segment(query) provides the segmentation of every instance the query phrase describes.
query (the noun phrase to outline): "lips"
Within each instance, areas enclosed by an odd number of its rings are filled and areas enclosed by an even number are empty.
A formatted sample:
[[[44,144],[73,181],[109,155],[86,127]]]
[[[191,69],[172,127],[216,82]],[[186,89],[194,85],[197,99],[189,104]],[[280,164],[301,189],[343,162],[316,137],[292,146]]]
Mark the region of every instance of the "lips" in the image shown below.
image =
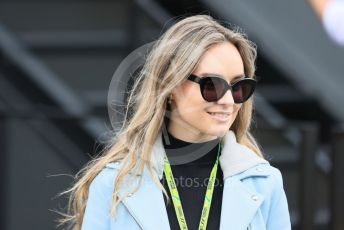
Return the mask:
[[[216,120],[221,121],[228,121],[230,118],[231,113],[229,112],[208,112],[206,113],[210,114],[210,116]]]
[[[221,115],[228,116],[232,113],[230,112],[209,112],[211,111],[207,112],[212,115]]]

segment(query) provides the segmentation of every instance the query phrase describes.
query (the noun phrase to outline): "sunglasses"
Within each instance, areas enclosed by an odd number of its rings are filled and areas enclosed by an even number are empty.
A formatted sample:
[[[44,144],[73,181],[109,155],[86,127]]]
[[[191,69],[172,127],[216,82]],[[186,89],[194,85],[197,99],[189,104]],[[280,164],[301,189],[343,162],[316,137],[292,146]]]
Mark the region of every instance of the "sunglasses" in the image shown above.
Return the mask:
[[[226,80],[222,78],[217,76],[213,76],[199,77],[195,75],[191,74],[187,79],[200,84],[200,88],[201,94],[204,99],[209,102],[213,102],[217,101],[223,97],[227,91],[227,90],[231,90],[232,95],[233,99],[236,104],[242,103],[248,100],[253,93],[255,89],[257,82],[255,79],[250,78],[246,78],[240,79],[229,85]]]

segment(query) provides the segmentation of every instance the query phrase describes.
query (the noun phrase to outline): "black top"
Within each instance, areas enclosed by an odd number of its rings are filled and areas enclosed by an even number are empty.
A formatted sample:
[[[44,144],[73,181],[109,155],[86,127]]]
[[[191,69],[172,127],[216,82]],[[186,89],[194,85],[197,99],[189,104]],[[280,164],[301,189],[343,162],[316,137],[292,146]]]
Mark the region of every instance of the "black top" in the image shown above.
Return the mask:
[[[169,133],[164,137],[162,137],[165,150],[170,162],[172,171],[181,201],[187,225],[189,230],[197,230],[199,225],[202,210],[207,186],[211,172],[217,157],[219,145],[219,139],[209,141],[200,143],[190,143],[176,138]],[[218,167],[211,206],[207,226],[207,230],[218,230],[220,225],[221,210],[223,187],[223,173],[219,163]],[[170,224],[171,230],[178,230],[180,229],[168,186],[165,176],[164,174],[161,182],[162,182],[170,198],[170,202],[168,205],[164,195],[165,203]],[[177,156],[183,156],[180,158]]]

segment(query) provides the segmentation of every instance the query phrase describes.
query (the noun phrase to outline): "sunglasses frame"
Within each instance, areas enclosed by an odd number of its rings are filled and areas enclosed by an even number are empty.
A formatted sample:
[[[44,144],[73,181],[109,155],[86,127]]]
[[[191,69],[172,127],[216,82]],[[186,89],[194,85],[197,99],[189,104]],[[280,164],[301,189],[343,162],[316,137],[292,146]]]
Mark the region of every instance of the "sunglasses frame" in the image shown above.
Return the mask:
[[[240,104],[248,100],[252,95],[254,91],[258,81],[256,79],[245,77],[234,82],[232,84],[227,82],[225,79],[216,75],[209,75],[202,77],[192,74],[190,74],[190,75],[187,79],[196,83],[200,84],[200,91],[202,96],[204,100],[210,102],[214,102],[220,100],[226,93],[229,89],[232,93],[233,86],[234,87],[239,83],[244,81],[247,82],[252,82],[254,86],[252,91],[248,97],[244,101],[240,102],[237,102],[233,101],[237,104]],[[211,101],[207,100],[204,96],[202,92],[202,87],[201,87],[203,83],[201,82],[206,78],[218,78],[225,82],[226,84],[226,90],[224,94],[219,98],[217,100]],[[233,99],[234,101],[234,96]]]

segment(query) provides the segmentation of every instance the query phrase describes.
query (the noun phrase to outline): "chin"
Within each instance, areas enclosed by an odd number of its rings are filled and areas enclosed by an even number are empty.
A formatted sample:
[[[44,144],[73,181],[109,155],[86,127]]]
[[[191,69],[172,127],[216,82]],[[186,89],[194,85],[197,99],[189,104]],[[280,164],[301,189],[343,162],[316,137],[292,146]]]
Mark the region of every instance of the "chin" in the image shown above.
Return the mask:
[[[224,136],[228,133],[229,129],[225,129],[227,130],[220,131],[217,136],[219,137],[223,137]]]
[[[225,129],[220,129],[209,131],[208,129],[207,133],[208,135],[213,136],[221,137],[225,136],[228,132],[229,131],[229,127]]]

